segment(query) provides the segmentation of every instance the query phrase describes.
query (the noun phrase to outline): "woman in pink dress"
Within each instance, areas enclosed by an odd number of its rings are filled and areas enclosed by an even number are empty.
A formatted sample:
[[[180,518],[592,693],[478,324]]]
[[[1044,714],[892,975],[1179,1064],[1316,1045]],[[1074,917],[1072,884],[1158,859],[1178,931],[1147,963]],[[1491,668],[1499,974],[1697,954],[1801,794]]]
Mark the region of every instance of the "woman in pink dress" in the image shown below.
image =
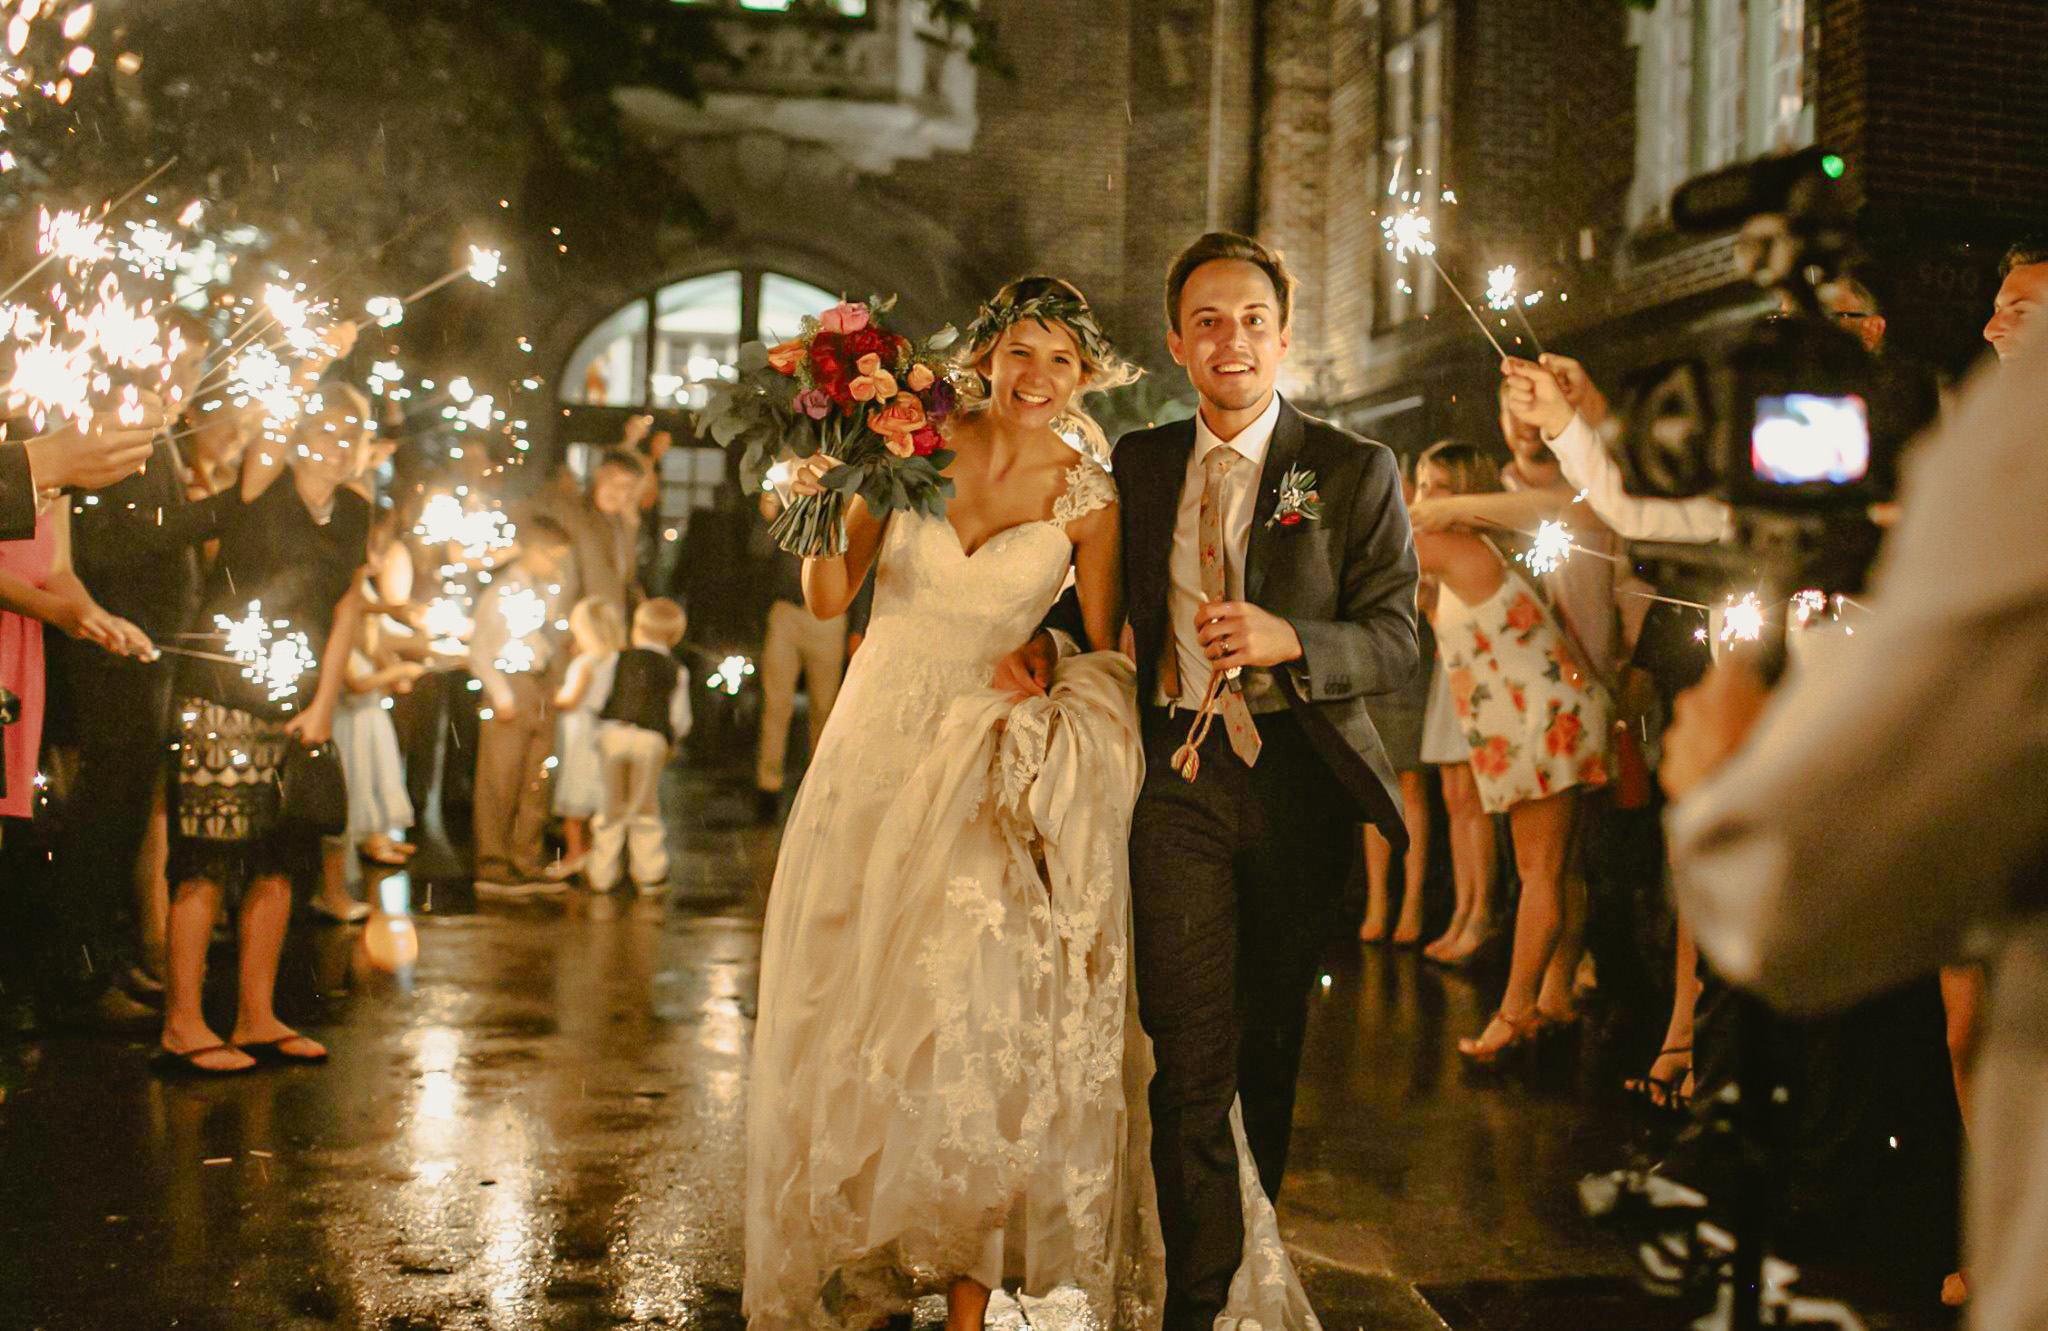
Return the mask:
[[[1536,590],[1487,538],[1455,528],[1415,535],[1421,569],[1443,585],[1433,619],[1441,658],[1485,812],[1508,814],[1522,894],[1516,920],[1509,980],[1497,1010],[1477,1037],[1459,1041],[1459,1052],[1476,1063],[1490,1063],[1550,1025],[1571,1021],[1571,989],[1578,957],[1560,941],[1579,934],[1572,917],[1584,911],[1584,888],[1573,861],[1578,792],[1607,782],[1606,751],[1613,707],[1606,691],[1573,656],[1564,634]],[[1419,499],[1498,488],[1497,469],[1480,449],[1444,442],[1422,454],[1416,472]]]
[[[69,539],[69,499],[58,498],[42,508],[32,538],[0,544],[0,687],[19,699],[19,720],[7,728],[0,746],[5,765],[0,776],[0,818],[31,817],[45,705],[43,623],[54,625],[73,637],[91,641],[111,651],[134,656],[149,656],[154,648],[138,628],[98,607],[72,569]]]

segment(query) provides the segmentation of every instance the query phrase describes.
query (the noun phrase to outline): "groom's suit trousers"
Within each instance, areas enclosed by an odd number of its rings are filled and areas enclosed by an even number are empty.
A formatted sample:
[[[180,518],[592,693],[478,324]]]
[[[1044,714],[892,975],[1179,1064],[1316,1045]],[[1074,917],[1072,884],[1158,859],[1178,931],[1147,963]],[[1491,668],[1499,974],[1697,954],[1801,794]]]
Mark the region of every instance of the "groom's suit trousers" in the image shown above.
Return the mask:
[[[1139,1014],[1159,1060],[1151,1091],[1153,1158],[1167,1258],[1166,1331],[1206,1331],[1223,1307],[1242,1253],[1243,1215],[1229,1111],[1233,1097],[1241,1097],[1247,1134],[1266,1194],[1277,1199],[1288,1149],[1296,1080],[1318,955],[1359,840],[1356,810],[1290,712],[1255,717],[1263,747],[1255,767],[1245,767],[1218,726],[1201,747],[1199,778],[1190,784],[1172,769],[1171,753],[1187,736],[1192,713],[1147,705],[1142,714],[1148,773],[1133,815],[1130,853]]]

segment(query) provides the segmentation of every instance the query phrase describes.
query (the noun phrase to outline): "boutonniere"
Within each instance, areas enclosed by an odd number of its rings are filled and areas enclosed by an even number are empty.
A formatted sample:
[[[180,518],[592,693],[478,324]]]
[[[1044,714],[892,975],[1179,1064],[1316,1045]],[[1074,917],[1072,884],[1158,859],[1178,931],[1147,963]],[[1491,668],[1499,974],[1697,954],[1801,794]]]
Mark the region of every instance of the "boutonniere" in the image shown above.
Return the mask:
[[[1321,504],[1313,471],[1297,466],[1289,469],[1280,482],[1276,507],[1266,526],[1294,527],[1307,522],[1320,521]]]

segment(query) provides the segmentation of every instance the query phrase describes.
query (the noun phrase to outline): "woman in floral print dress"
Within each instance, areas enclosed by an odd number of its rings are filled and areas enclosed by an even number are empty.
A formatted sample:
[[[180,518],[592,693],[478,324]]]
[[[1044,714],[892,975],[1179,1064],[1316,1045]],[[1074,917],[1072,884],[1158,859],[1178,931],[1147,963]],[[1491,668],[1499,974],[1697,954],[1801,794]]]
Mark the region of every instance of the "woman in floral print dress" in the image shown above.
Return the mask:
[[[1485,810],[1508,813],[1522,895],[1516,921],[1509,981],[1499,1006],[1479,1036],[1458,1043],[1462,1055],[1487,1064],[1536,1035],[1545,1024],[1571,1020],[1571,983],[1578,958],[1559,947],[1570,912],[1584,910],[1584,890],[1572,865],[1578,791],[1604,784],[1612,705],[1604,689],[1578,665],[1557,622],[1532,588],[1492,543],[1475,532],[1454,529],[1416,535],[1423,573],[1437,576],[1443,586],[1433,619],[1441,655]],[[1418,499],[1498,488],[1494,466],[1478,448],[1446,442],[1425,451],[1417,466]]]

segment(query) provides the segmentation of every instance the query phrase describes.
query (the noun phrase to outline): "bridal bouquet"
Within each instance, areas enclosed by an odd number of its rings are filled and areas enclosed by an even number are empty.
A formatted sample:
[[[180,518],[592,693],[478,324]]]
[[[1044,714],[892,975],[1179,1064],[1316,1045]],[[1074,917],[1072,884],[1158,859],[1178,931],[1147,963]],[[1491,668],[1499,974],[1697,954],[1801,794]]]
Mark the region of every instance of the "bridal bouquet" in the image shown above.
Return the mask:
[[[938,427],[955,405],[941,353],[956,339],[950,326],[920,344],[880,322],[895,304],[894,296],[840,304],[803,320],[798,336],[771,349],[755,341],[741,347],[734,379],[714,385],[697,427],[721,447],[743,446],[742,477],[751,489],[763,489],[774,463],[787,453],[803,459],[823,451],[841,462],[822,476],[825,494],[795,497],[769,529],[783,551],[800,556],[831,556],[846,550],[845,506],[852,495],[861,495],[877,518],[895,510],[915,510],[942,517],[953,486],[941,473],[951,460]]]

